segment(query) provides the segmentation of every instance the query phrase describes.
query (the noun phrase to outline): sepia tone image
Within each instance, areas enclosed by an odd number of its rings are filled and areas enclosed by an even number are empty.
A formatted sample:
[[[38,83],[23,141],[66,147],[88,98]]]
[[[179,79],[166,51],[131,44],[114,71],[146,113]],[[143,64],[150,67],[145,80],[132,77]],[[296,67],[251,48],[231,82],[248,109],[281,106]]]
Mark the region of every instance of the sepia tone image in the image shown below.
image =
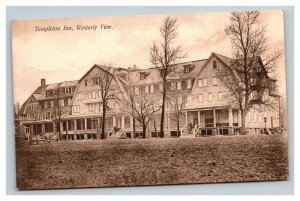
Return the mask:
[[[156,185],[210,183],[288,180],[288,145],[286,91],[284,37],[284,12],[279,10],[254,11],[127,16],[116,16],[49,19],[15,20],[11,22],[12,40],[16,162],[16,186],[18,190]]]

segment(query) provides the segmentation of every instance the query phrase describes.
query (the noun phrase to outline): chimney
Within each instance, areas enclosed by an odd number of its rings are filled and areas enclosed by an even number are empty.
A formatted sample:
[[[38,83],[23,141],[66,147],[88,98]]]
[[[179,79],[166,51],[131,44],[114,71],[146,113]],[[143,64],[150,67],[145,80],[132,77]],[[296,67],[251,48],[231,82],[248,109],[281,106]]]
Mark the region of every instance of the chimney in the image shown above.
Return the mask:
[[[44,87],[46,84],[46,80],[45,79],[41,79],[41,87]]]

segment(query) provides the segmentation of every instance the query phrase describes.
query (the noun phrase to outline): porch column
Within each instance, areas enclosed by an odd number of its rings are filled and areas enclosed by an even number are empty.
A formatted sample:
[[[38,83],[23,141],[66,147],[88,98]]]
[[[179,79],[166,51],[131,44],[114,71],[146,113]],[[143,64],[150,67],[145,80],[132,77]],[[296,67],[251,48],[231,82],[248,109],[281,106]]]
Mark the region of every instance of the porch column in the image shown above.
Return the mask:
[[[233,134],[234,132],[233,131],[233,127],[232,129],[233,125],[233,120],[232,109],[230,108],[228,109],[229,115],[229,127],[232,127],[230,128],[229,129],[229,134]]]
[[[216,127],[216,112],[214,108],[213,111],[213,127]]]
[[[84,130],[86,134],[87,132],[87,118],[84,118]]]
[[[60,131],[62,135],[63,127],[63,123],[61,119],[60,124]]]
[[[198,125],[200,128],[200,121],[201,123],[200,118],[201,118],[200,114],[200,110],[197,111],[198,119]]]
[[[169,112],[167,115],[167,129],[170,129],[170,121]]]
[[[188,112],[186,110],[185,115],[185,122],[187,126],[188,123]]]
[[[76,119],[72,120],[74,121],[74,133],[76,133],[77,129],[77,123]]]
[[[112,116],[113,120],[113,127],[117,126],[116,125],[116,120],[115,116]]]
[[[87,140],[88,139],[87,134],[87,118],[84,118],[84,139]]]
[[[30,126],[30,131],[31,137],[34,136],[35,132],[34,134],[34,127],[32,123]]]
[[[133,118],[134,117],[130,116],[130,129],[133,130]]]
[[[213,130],[215,135],[219,134],[218,133],[216,127],[216,112],[214,108],[213,110],[213,125],[214,129]]]
[[[42,125],[42,135],[46,134],[45,133],[45,124],[44,123],[40,124]]]
[[[66,134],[68,134],[68,120],[66,120]]]
[[[101,128],[100,127],[100,117],[98,117],[97,120],[97,137],[96,135],[97,139],[100,139]]]
[[[232,109],[230,108],[228,109],[229,115],[229,127],[232,127],[233,125],[233,120]]]
[[[241,112],[242,111],[238,110],[238,126],[241,127]]]
[[[122,121],[121,126],[124,130],[125,126],[125,118],[126,117],[122,116]]]
[[[55,133],[57,130],[57,124],[60,122],[57,123],[53,122],[52,126],[53,124],[53,132]]]

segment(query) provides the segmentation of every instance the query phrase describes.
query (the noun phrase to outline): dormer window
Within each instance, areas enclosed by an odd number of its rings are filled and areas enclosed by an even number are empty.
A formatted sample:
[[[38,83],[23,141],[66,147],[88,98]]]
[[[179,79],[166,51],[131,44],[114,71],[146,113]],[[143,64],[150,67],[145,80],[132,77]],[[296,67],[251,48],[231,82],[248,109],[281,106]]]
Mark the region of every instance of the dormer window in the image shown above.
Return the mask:
[[[187,73],[191,72],[190,71],[190,67],[189,66],[185,66],[184,68],[184,72]]]
[[[214,59],[213,64],[213,69],[217,69],[217,63]]]
[[[145,73],[143,72],[141,73],[140,74],[140,80],[144,80],[146,77]]]
[[[194,65],[190,64],[186,64],[188,65],[184,65],[184,73],[188,73],[192,71],[194,67]]]

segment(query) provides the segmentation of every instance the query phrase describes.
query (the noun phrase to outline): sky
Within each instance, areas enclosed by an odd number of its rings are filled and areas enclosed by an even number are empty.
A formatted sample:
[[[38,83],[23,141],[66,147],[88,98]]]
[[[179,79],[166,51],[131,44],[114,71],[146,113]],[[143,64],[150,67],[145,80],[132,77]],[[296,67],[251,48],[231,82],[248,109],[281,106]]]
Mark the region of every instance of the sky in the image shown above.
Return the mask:
[[[22,104],[33,92],[40,84],[40,79],[45,78],[47,84],[73,80],[78,80],[95,64],[111,65],[117,67],[131,67],[135,65],[140,68],[147,68],[151,67],[149,56],[149,48],[154,41],[160,41],[160,36],[159,29],[167,15],[141,15],[137,16],[88,17],[78,18],[42,19],[12,21],[12,34],[14,102]],[[170,16],[177,18],[178,28],[178,37],[173,45],[181,45],[183,50],[187,55],[183,61],[188,61],[204,59],[208,58],[212,52],[231,57],[231,45],[230,40],[224,31],[225,27],[229,24],[230,13],[219,12],[217,13],[209,13],[175,14]],[[268,46],[271,51],[278,50],[284,54],[278,63],[278,79],[281,93],[285,94],[284,30],[282,11],[262,11],[261,16],[263,23],[267,25],[267,30]],[[77,25],[94,27],[97,26],[97,30],[77,30]],[[51,27],[60,27],[60,31],[40,31],[50,26]],[[73,31],[64,31],[63,26],[72,27]],[[111,26],[111,29],[101,29],[101,25]]]

